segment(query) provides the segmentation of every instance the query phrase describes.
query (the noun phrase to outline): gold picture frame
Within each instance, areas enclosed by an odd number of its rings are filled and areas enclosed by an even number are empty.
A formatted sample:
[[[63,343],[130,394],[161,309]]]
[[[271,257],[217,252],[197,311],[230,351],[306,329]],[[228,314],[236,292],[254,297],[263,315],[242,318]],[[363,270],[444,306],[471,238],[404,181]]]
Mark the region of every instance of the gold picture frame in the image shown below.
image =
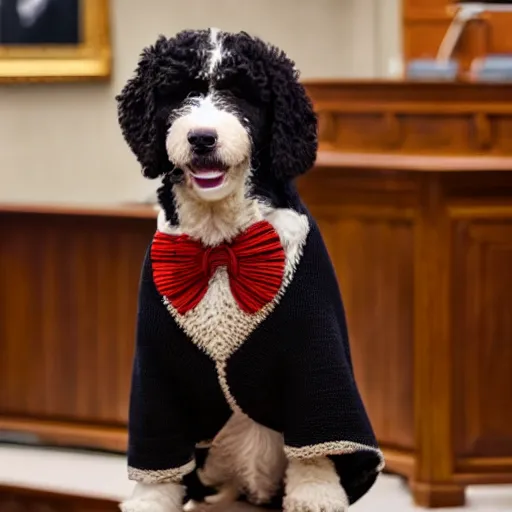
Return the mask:
[[[105,80],[111,77],[111,58],[110,23],[109,0],[79,0],[79,25],[80,41],[76,44],[63,44],[41,45],[32,44],[18,45],[0,43],[0,83],[11,82],[51,82],[97,80]]]

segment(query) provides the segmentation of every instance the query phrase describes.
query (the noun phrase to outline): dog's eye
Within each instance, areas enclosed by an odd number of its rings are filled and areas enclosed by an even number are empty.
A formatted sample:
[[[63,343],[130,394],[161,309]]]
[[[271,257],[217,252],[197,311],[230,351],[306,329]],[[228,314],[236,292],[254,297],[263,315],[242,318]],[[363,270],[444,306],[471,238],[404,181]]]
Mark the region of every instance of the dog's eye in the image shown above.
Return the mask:
[[[209,84],[208,81],[199,79],[195,79],[186,84],[187,89],[193,94],[196,95],[203,95],[207,93],[209,88]]]
[[[254,105],[259,105],[263,101],[260,93],[261,88],[257,86],[253,79],[245,73],[236,72],[238,73],[228,73],[224,75],[218,81],[216,85],[216,89],[229,94],[240,100],[245,101]]]
[[[176,105],[187,99],[204,95],[208,92],[208,82],[197,79],[195,80],[177,80],[159,88],[157,92],[158,102]]]
[[[254,105],[257,105],[261,103],[261,98],[258,90],[248,84],[244,86],[238,83],[234,83],[232,84],[222,84],[217,87],[217,90],[235,98],[235,99],[247,102]]]

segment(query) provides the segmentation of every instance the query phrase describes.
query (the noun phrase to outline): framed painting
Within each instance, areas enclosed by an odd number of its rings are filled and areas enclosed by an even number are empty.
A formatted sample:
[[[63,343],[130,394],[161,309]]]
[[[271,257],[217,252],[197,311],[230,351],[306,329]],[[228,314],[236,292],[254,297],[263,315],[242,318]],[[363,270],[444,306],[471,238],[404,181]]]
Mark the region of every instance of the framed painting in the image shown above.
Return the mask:
[[[61,81],[109,79],[111,72],[111,50],[108,0],[0,0],[0,82],[25,81]]]

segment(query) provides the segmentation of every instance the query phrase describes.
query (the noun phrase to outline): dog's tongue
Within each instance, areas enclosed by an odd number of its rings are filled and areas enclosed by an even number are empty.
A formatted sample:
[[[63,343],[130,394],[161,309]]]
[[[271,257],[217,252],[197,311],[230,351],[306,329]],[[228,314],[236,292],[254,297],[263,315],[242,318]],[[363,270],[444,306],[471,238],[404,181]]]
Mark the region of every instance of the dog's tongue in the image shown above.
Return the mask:
[[[199,187],[204,188],[213,188],[219,186],[222,182],[224,178],[224,171],[215,169],[195,169],[192,173],[194,180]]]
[[[224,175],[223,171],[219,169],[218,169],[199,168],[201,169],[194,169],[193,173],[191,173],[196,177],[203,179],[215,179]]]

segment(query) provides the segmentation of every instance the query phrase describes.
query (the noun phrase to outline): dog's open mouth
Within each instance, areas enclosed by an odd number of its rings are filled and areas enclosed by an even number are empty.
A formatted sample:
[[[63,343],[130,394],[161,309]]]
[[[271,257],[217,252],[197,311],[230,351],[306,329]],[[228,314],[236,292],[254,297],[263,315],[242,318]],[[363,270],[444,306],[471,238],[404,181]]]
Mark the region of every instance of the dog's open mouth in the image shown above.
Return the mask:
[[[189,167],[189,173],[197,187],[204,189],[209,189],[219,187],[224,183],[227,172],[227,167],[218,161],[209,159],[193,162]]]
[[[219,186],[223,184],[226,175],[226,171],[222,169],[207,169],[202,168],[198,169],[191,169],[190,174],[196,185],[201,188],[214,188]]]

